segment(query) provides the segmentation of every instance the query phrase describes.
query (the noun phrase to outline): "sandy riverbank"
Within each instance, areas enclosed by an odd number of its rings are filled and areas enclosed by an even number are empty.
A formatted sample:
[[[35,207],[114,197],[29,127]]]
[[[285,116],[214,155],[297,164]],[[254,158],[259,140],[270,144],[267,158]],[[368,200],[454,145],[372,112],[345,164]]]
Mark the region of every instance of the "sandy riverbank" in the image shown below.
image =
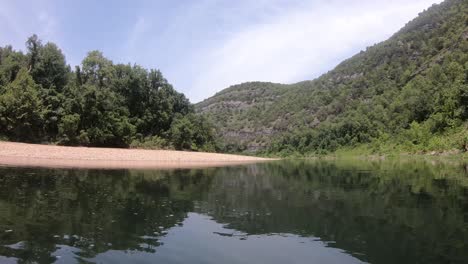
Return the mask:
[[[159,150],[126,149],[106,148],[69,147],[61,146],[31,144],[7,142],[0,142],[0,165],[7,166],[22,166],[45,167],[72,168],[106,168],[110,169],[125,168],[141,168],[145,169],[158,168],[187,168],[221,166],[250,163],[269,161],[270,159],[237,155],[220,154],[214,153],[192,152],[181,151]]]

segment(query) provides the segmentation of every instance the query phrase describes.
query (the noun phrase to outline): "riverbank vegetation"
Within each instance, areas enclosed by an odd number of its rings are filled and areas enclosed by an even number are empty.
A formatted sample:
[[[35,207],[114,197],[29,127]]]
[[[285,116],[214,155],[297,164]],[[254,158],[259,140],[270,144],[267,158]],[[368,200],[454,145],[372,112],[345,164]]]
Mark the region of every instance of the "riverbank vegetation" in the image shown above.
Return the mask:
[[[195,114],[193,106],[183,94],[177,92],[158,70],[147,70],[138,65],[122,64],[115,64],[98,51],[90,51],[80,65],[73,69],[66,63],[65,57],[57,45],[49,42],[44,44],[35,34],[26,41],[27,53],[15,50],[10,46],[0,47],[0,137],[7,140],[25,142],[44,142],[68,145],[122,147],[169,148],[193,150],[215,151],[213,128],[204,117]]]

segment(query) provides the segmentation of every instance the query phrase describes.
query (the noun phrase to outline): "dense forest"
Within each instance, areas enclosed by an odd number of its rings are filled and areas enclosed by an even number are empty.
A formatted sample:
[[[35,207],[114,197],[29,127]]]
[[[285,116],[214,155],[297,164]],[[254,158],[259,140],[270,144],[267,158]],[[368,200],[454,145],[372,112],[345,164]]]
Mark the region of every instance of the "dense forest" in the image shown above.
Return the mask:
[[[233,152],[269,153],[286,155],[299,154],[317,154],[349,150],[375,153],[404,152],[430,152],[447,151],[464,152],[468,150],[468,0],[447,0],[440,4],[433,6],[408,23],[388,40],[370,47],[340,64],[333,70],[312,81],[306,81],[290,85],[254,82],[235,85],[196,105],[196,109],[219,125],[219,134],[225,139],[223,149]]]
[[[173,88],[158,70],[147,70],[137,65],[123,64],[115,64],[98,51],[90,51],[80,65],[73,70],[67,64],[64,55],[54,42],[44,44],[34,35],[26,41],[27,52],[16,51],[10,46],[0,47],[0,139],[25,142],[54,143],[67,145],[156,148],[168,148],[213,151],[215,147],[213,129],[204,117],[195,114],[193,106],[183,94],[177,92]]]

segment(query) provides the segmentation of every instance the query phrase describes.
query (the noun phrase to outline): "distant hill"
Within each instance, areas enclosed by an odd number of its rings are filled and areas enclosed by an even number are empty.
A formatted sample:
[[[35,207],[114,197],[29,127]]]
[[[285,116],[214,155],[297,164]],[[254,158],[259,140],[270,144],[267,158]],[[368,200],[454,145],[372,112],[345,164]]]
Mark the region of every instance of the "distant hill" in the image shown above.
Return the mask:
[[[214,121],[224,144],[224,151],[269,152],[297,152],[301,153],[334,151],[340,148],[365,144],[390,144],[407,146],[414,149],[428,150],[442,148],[464,148],[468,135],[465,124],[468,117],[468,0],[447,0],[441,4],[433,6],[408,23],[388,40],[370,47],[338,65],[335,69],[314,80],[289,85],[258,82],[250,82],[232,86],[197,104],[195,109]],[[457,139],[450,140],[447,133],[457,135]]]

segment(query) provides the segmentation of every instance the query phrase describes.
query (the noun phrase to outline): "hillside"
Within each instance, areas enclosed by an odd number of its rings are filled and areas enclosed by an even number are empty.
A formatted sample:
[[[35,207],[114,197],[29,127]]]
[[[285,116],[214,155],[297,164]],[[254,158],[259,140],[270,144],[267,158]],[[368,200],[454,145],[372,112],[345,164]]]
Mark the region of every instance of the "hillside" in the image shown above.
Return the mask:
[[[328,152],[364,144],[372,144],[377,148],[389,144],[405,146],[409,149],[424,150],[454,148],[465,149],[468,140],[466,122],[468,115],[468,88],[467,84],[468,64],[468,2],[463,0],[448,0],[426,10],[387,40],[370,47],[338,65],[335,69],[314,80],[288,85],[254,82],[232,86],[196,105],[196,110],[213,120],[218,127],[218,132],[224,141],[224,149],[228,151],[306,153]]]

